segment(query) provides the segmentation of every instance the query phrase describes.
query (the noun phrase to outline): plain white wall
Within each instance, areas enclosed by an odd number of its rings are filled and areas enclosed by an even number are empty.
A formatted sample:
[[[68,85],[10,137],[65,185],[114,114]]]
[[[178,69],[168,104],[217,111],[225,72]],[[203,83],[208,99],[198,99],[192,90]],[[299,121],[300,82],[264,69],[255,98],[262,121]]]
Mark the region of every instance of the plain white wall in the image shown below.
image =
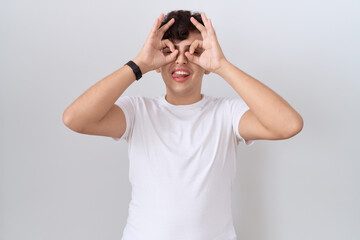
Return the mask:
[[[233,213],[238,239],[251,240],[308,240],[312,239],[343,240],[360,239],[360,206],[358,136],[359,132],[360,48],[359,1],[285,1],[176,1],[91,1],[79,0],[47,1],[43,0],[31,1],[0,1],[0,159],[0,240],[71,240],[120,239],[125,225],[131,189],[128,179],[127,142],[117,142],[107,137],[78,134],[66,128],[62,121],[62,114],[66,107],[91,86],[120,67],[138,54],[156,18],[162,13],[177,9],[203,11],[211,18],[223,51],[228,60],[275,91],[300,113],[304,120],[304,129],[293,138],[279,141],[258,140],[252,147],[239,146],[236,183],[233,198]],[[127,89],[123,95],[158,96],[166,91],[160,74],[150,72]],[[215,96],[237,96],[236,92],[219,76],[211,74],[203,78],[203,93]]]

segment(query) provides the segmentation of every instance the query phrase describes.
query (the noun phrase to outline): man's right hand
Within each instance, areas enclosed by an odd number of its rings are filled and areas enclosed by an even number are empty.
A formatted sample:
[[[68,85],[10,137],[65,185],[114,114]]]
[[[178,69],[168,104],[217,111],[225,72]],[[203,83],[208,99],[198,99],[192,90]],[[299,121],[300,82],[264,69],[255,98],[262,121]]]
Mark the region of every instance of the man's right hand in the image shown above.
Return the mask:
[[[139,66],[142,73],[143,74],[150,71],[157,69],[164,65],[169,63],[175,60],[179,50],[175,50],[175,46],[170,40],[166,39],[162,40],[164,34],[170,27],[175,21],[174,17],[170,20],[160,28],[159,28],[164,17],[162,12],[159,17],[156,19],[155,23],[152,28],[150,33],[147,38],[146,41],[137,57],[132,60]],[[169,48],[172,53],[167,55],[163,55],[162,49],[166,47],[170,47]]]

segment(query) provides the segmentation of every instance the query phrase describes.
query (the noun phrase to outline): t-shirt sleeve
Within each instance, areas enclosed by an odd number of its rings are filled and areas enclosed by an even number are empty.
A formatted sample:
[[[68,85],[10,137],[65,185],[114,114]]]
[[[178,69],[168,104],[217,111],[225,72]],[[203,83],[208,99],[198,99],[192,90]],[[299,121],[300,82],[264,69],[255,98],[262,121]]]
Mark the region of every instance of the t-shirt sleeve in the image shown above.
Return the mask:
[[[238,145],[241,140],[245,145],[246,146],[250,146],[254,144],[255,140],[251,140],[245,141],[245,140],[240,134],[238,130],[240,120],[244,113],[250,109],[249,107],[244,100],[240,97],[235,97],[233,98],[226,98],[226,100],[230,109],[230,114],[232,122],[232,128],[235,135],[236,137],[237,143]]]
[[[112,137],[116,141],[124,140],[128,142],[131,137],[135,119],[135,104],[136,100],[134,96],[120,96],[116,102],[114,103],[121,108],[124,113],[126,121],[126,129],[123,135],[119,138]]]

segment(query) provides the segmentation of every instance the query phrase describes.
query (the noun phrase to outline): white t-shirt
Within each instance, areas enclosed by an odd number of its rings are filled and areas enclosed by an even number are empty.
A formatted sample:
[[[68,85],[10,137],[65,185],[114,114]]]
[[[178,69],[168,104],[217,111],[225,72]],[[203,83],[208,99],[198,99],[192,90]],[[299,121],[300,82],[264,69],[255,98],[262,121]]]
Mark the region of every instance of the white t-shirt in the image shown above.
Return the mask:
[[[129,168],[129,178],[132,188],[132,196],[129,206],[129,213],[122,240],[236,240],[236,234],[233,224],[231,205],[232,186],[236,169],[237,146],[241,141],[247,146],[253,145],[254,140],[246,142],[239,134],[238,125],[241,117],[249,108],[242,98],[214,97],[202,94],[202,99],[194,104],[186,105],[174,105],[168,102],[164,94],[158,97],[122,96],[115,102],[123,111],[126,118],[126,130],[122,138],[112,138],[117,141],[124,139],[128,144]]]

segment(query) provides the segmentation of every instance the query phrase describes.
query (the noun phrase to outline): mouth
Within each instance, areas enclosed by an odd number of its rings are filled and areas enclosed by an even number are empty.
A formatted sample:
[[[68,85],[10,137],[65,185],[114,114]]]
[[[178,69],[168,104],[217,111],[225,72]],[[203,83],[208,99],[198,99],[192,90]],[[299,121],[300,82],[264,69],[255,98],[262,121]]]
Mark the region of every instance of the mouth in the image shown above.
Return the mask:
[[[172,72],[172,76],[173,80],[175,80],[177,82],[183,82],[189,79],[191,74],[190,75],[190,71],[186,69],[174,69]]]

